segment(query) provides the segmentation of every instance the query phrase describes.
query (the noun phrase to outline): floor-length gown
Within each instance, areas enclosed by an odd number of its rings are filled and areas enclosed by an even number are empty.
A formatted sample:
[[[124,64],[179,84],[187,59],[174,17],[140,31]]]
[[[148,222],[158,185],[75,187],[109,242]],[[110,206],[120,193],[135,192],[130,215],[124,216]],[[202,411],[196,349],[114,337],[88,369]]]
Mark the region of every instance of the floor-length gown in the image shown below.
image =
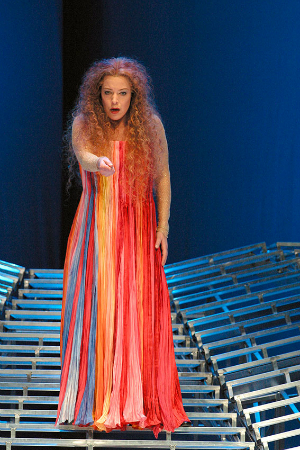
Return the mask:
[[[175,361],[168,291],[164,272],[161,262],[161,251],[155,249],[156,229],[156,218],[155,207],[150,182],[146,199],[138,200],[131,197],[126,186],[125,154],[126,142],[114,140],[112,159],[116,171],[113,176],[105,177],[96,172],[81,171],[83,191],[70,234],[68,244],[64,272],[64,283],[61,328],[61,350],[62,370],[57,423],[73,423],[79,425],[93,425],[96,429],[109,431],[116,428],[123,428],[128,424],[143,428],[152,428],[156,436],[161,429],[172,431],[188,419],[184,411]]]

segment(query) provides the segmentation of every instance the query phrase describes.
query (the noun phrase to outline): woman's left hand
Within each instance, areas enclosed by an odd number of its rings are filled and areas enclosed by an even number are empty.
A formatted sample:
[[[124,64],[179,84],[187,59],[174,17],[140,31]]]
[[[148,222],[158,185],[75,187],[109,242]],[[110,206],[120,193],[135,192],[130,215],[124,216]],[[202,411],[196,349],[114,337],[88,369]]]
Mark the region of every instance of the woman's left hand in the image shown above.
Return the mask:
[[[157,250],[160,246],[161,247],[162,257],[162,266],[164,266],[166,262],[168,254],[168,241],[167,239],[161,231],[157,231],[156,234],[156,240],[155,247]]]

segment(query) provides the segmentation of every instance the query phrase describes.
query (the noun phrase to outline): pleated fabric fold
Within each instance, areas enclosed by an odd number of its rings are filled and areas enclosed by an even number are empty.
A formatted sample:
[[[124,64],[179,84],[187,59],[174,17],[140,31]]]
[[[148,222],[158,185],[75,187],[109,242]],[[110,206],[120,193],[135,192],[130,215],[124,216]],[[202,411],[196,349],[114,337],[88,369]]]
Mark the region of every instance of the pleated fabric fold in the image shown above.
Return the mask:
[[[183,408],[180,388],[175,360],[168,289],[161,261],[160,249],[155,250],[156,228],[156,216],[151,183],[147,198],[142,200],[132,198],[126,186],[126,176],[125,159],[126,143],[117,141],[113,143],[113,162],[116,172],[111,178],[81,170],[83,190],[69,237],[65,262],[61,330],[61,360],[62,368],[59,401],[56,424],[71,423],[84,426],[91,425],[100,430],[122,429],[128,424],[140,428],[152,428],[156,438],[160,430],[173,431],[188,419]]]

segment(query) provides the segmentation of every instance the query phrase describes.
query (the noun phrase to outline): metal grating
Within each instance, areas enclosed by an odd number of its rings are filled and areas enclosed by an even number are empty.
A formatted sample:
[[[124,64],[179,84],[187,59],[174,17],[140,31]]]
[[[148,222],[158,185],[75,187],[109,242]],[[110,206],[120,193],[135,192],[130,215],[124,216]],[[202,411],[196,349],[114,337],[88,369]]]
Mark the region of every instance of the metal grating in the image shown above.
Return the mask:
[[[0,260],[0,314],[3,310],[5,305],[9,304],[11,297],[21,282],[24,276],[25,268],[11,263]]]
[[[179,275],[177,265],[169,268],[168,276],[171,280],[171,299],[178,314],[182,319],[192,339],[207,362],[213,375],[217,377],[221,388],[238,413],[238,423],[244,425],[248,436],[255,441],[257,449],[271,450],[292,449],[300,442],[300,275],[299,263],[300,243],[277,243],[268,248],[261,244],[243,249],[236,249],[226,253],[221,259],[213,255],[200,265],[198,271],[194,265],[191,271],[187,263]]]
[[[191,427],[181,427],[174,433],[161,432],[158,440],[154,440],[152,432],[144,430],[135,430],[130,427],[124,432],[119,430],[110,433],[98,432],[89,427],[64,426],[54,427],[58,400],[60,371],[59,344],[60,317],[62,290],[62,270],[30,269],[22,287],[6,306],[5,313],[0,326],[0,448],[7,450],[29,446],[40,448],[51,446],[62,448],[68,447],[93,448],[119,448],[220,449],[235,449],[254,450],[253,438],[247,439],[245,425],[238,425],[238,416],[228,399],[223,396],[221,387],[214,373],[208,369],[208,365],[202,353],[187,331],[177,311],[172,312],[172,320],[175,354],[185,409],[192,423]],[[257,254],[260,259],[260,252],[265,252],[264,245],[240,250],[238,260],[243,255],[250,257],[249,251]],[[228,251],[217,256],[216,261],[225,261]],[[195,260],[194,267],[199,263]],[[208,264],[212,261],[210,257]]]
[[[126,432],[116,431],[107,435],[88,428],[69,426],[53,428],[57,405],[60,373],[59,358],[59,337],[62,288],[62,270],[30,269],[22,287],[18,289],[24,270],[8,284],[5,296],[0,301],[7,306],[0,327],[0,448],[10,449],[33,445],[43,449],[48,446],[94,448],[168,448],[286,450],[299,450],[300,433],[300,244],[283,242],[267,247],[265,242],[170,265],[165,267],[173,310],[172,316],[175,352],[184,405],[192,423],[192,427],[181,427],[174,433],[161,433],[157,441],[153,440],[151,432],[132,430],[129,426]]]

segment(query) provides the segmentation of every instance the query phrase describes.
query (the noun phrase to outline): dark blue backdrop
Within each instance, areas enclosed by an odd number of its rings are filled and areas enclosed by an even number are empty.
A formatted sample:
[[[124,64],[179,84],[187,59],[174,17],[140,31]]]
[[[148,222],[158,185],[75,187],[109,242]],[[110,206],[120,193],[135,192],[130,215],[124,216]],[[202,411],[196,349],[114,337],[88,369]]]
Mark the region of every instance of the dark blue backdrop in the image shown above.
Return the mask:
[[[123,54],[136,57],[146,64],[153,78],[158,106],[164,119],[169,143],[173,196],[171,213],[170,262],[261,241],[272,243],[279,240],[298,241],[300,183],[298,178],[300,128],[299,123],[300,88],[299,84],[300,2],[296,0],[236,0],[229,2],[221,0],[202,1],[168,0],[104,0],[100,2],[90,0],[85,3],[87,21],[81,37],[78,32],[84,19],[81,7],[71,4],[73,17],[78,12],[76,27],[69,31],[69,49],[76,42],[72,59],[69,52],[63,56],[78,68],[69,72],[68,83],[73,85],[68,104],[72,104],[83,72],[94,59]],[[1,28],[5,38],[4,69],[1,74],[2,85],[1,154],[1,235],[0,257],[24,265],[59,266],[60,202],[60,162],[58,153],[61,129],[61,70],[60,1],[31,2],[29,6],[15,0],[3,8],[6,15],[1,14]],[[68,9],[63,20],[68,24]]]
[[[197,43],[193,47],[194,63],[193,92],[197,93],[195,98],[198,110],[192,124],[199,138],[194,140],[193,153],[191,157],[197,168],[193,174],[190,186],[190,204],[191,224],[189,240],[191,254],[207,253],[265,240],[269,244],[278,240],[299,241],[299,209],[300,187],[298,171],[300,160],[299,150],[300,142],[300,61],[299,54],[300,32],[300,3],[296,1],[243,1],[229,2],[216,1],[206,2],[196,2],[193,26],[197,31]]]
[[[31,267],[56,267],[60,264],[59,253],[61,205],[61,165],[60,156],[62,121],[62,68],[61,45],[61,20],[62,14],[60,1],[49,0],[42,2],[35,0],[28,2],[14,0],[10,2],[1,2],[0,14],[1,68],[0,76],[1,90],[0,138],[1,143],[0,204],[0,259]]]

